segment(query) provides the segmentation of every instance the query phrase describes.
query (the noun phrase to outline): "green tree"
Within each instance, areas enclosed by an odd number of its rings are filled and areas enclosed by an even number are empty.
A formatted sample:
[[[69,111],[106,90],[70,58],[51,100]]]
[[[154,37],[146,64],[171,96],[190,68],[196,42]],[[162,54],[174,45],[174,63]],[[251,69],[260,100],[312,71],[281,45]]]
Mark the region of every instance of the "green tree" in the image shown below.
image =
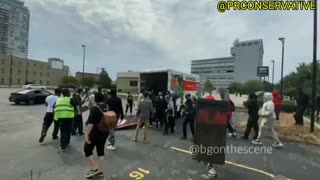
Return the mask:
[[[68,84],[80,85],[79,84],[79,82],[75,77],[71,76],[65,76],[61,79],[63,80],[61,81],[63,85]]]
[[[263,82],[262,83],[262,90],[268,92],[272,92],[274,89],[274,85],[273,84],[266,81],[265,81]]]
[[[259,81],[253,80],[252,80],[245,82],[243,85],[243,93],[247,94],[254,93],[258,91],[261,91],[262,90],[261,83]]]
[[[235,82],[231,83],[229,87],[230,93],[240,93],[242,90],[242,85],[243,87],[242,83],[238,82]]]
[[[207,80],[204,85],[204,91],[210,93],[211,96],[213,90],[215,89],[213,85],[210,80]]]
[[[81,84],[86,87],[92,88],[94,86],[95,82],[94,78],[90,77],[85,77],[81,79]]]
[[[102,68],[98,82],[98,85],[102,87],[103,88],[110,88],[111,86],[112,81],[107,72],[105,69],[106,68]]]

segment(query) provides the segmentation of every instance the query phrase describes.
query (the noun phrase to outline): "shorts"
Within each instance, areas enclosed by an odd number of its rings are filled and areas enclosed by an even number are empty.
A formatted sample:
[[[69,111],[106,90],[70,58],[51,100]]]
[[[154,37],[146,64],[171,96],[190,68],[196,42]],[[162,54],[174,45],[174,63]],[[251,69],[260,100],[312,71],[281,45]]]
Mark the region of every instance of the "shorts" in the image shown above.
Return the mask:
[[[93,151],[95,147],[96,148],[97,156],[99,157],[104,156],[104,153],[105,145],[108,135],[99,135],[101,136],[97,136],[93,138],[92,137],[91,144],[89,144],[86,142],[85,141],[84,148],[85,157],[89,157],[93,155]]]

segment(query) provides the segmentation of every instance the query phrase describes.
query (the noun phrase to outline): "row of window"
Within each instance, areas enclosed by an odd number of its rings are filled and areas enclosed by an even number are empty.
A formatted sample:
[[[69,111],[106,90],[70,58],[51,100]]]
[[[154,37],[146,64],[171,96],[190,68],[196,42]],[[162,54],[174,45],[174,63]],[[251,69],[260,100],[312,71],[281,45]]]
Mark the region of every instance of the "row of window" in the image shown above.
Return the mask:
[[[130,87],[137,87],[138,85],[138,81],[130,81]]]
[[[5,73],[5,69],[3,67],[1,70],[1,74],[4,74]],[[18,75],[21,75],[22,71],[20,70],[18,70]],[[40,77],[44,76],[43,75],[43,72],[40,72]],[[35,72],[34,70],[33,75],[36,76],[36,71]],[[49,73],[46,73],[47,77],[49,77]]]
[[[51,69],[49,68],[51,67],[43,64],[40,64],[40,68],[48,67],[47,68],[47,69]],[[21,67],[23,63],[22,62],[18,62],[18,66]],[[5,65],[6,61],[4,60],[2,60],[1,63],[3,65]],[[35,63],[32,65],[35,67],[37,67],[37,64]],[[27,63],[27,67],[29,67],[29,63]]]
[[[17,84],[23,84],[21,80],[22,79],[17,79]],[[5,84],[5,83],[4,80],[5,82],[4,78],[1,78],[1,80],[0,84]],[[40,85],[43,85],[43,81],[41,79],[39,82]],[[51,83],[48,81],[46,81],[46,85],[49,85]],[[31,81],[35,84],[37,82],[35,80]]]
[[[244,46],[258,45],[260,43],[257,41],[255,42],[241,43],[236,44],[235,47]]]

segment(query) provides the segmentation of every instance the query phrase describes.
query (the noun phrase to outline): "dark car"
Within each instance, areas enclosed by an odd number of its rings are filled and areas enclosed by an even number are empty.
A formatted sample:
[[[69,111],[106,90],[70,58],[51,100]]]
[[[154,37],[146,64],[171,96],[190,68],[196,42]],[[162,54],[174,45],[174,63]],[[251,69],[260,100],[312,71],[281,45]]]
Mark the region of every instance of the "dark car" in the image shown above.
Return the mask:
[[[45,103],[45,98],[53,93],[47,92],[49,91],[41,90],[31,89],[29,90],[21,90],[10,94],[9,100],[10,102],[14,102],[15,104],[19,104],[22,102],[28,104],[36,104]]]

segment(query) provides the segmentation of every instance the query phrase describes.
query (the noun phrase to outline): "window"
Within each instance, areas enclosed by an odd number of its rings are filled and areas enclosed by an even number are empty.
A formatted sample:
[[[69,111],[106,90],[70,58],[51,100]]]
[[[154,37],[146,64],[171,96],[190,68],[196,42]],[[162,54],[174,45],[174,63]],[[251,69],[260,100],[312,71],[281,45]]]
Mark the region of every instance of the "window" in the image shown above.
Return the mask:
[[[42,85],[42,80],[40,80],[40,85]]]
[[[19,85],[21,82],[21,80],[19,78],[17,82],[18,82]]]
[[[250,42],[249,41],[248,46],[251,46],[252,44],[252,42]]]
[[[242,43],[242,46],[246,46],[246,43]]]
[[[4,75],[5,70],[3,67],[1,70],[2,75],[3,73]]]
[[[49,77],[49,73],[47,73],[48,78]]]
[[[40,76],[42,77],[42,72],[40,72]]]
[[[5,65],[5,60],[2,60],[1,64],[2,62],[2,65]]]
[[[130,86],[133,87],[137,87],[137,83],[139,82],[136,81],[130,81]]]
[[[253,44],[257,45],[259,44],[259,43],[258,41]]]
[[[35,84],[35,80],[33,80],[33,84]]]
[[[22,64],[22,62],[19,62],[18,65],[21,66]]]
[[[34,77],[36,74],[35,70],[33,73]]]
[[[43,65],[41,63],[40,68],[43,68]]]
[[[18,75],[22,74],[21,73],[21,70],[18,70]]]
[[[1,84],[4,84],[4,78],[1,78]]]
[[[27,67],[29,67],[29,63],[27,63]]]
[[[34,67],[36,67],[36,64],[34,62]]]
[[[49,85],[49,81],[47,81],[47,87]]]

